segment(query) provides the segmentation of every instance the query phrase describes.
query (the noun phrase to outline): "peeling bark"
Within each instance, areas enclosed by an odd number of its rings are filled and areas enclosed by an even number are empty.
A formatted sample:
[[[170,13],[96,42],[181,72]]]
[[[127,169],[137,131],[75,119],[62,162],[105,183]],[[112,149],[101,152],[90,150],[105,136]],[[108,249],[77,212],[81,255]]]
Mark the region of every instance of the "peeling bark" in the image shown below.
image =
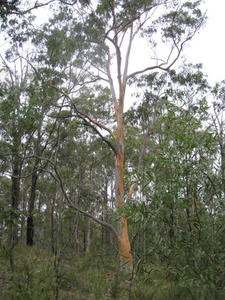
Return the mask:
[[[132,259],[131,248],[128,234],[128,230],[127,221],[125,217],[122,217],[121,220],[121,233],[118,239],[119,250],[121,267],[128,266],[128,267],[132,267]]]
[[[120,96],[118,110],[114,112],[117,117],[117,129],[116,144],[116,148],[117,154],[116,155],[115,178],[115,192],[117,203],[117,207],[119,208],[124,205],[124,184],[123,180],[124,162],[124,105],[125,89],[126,85],[123,83],[120,88]],[[131,247],[128,234],[128,227],[126,218],[123,215],[121,218],[121,229],[119,237],[118,235],[118,240],[120,259],[121,267],[132,267],[132,260]]]

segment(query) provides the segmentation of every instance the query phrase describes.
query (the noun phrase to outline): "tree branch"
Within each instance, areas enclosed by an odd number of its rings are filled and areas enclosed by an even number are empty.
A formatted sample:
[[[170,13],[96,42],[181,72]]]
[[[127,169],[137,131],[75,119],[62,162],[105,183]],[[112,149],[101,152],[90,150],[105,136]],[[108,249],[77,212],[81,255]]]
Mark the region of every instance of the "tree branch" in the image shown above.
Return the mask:
[[[77,211],[82,214],[88,217],[94,221],[95,222],[101,225],[106,227],[112,231],[117,238],[118,238],[119,234],[115,228],[110,224],[97,218],[90,213],[83,210],[77,206],[71,201],[66,192],[64,188],[64,185],[61,177],[58,171],[55,163],[50,160],[51,159],[41,157],[33,156],[29,156],[29,158],[39,158],[37,159],[48,161],[49,164],[53,167],[54,171],[54,173],[48,170],[43,170],[46,172],[50,174],[58,183],[63,194],[69,206]]]
[[[133,22],[130,29],[130,34],[129,43],[127,49],[127,51],[125,59],[125,63],[123,77],[123,84],[125,84],[127,80],[127,76],[129,61],[131,49],[133,37]]]

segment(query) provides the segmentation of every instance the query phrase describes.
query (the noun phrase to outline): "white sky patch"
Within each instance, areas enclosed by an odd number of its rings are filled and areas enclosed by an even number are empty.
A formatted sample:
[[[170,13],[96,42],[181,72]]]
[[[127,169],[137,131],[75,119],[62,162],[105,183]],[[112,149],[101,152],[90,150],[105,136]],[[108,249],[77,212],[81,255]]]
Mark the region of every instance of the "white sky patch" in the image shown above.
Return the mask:
[[[207,75],[210,84],[212,85],[225,79],[225,37],[224,33],[225,27],[225,1],[219,0],[204,0],[201,11],[206,12],[207,18],[206,24],[202,27],[192,40],[185,45],[184,50],[181,56],[185,58],[186,62],[195,64],[202,63],[203,67],[203,73]],[[148,66],[148,64],[151,53],[150,49],[146,41],[140,40],[136,40],[132,50],[131,55],[129,70],[131,72],[142,69]],[[131,95],[134,91],[136,87],[129,88],[128,86],[125,103],[125,109],[129,108],[130,104],[136,100]],[[158,57],[161,58],[166,58],[168,51],[168,45],[162,44],[163,49],[160,50],[164,57]],[[176,67],[182,64],[182,58],[180,58],[173,67]]]
[[[206,23],[194,37],[190,42],[186,44],[182,54],[186,59],[187,63],[191,63],[195,64],[199,63],[203,63],[203,72],[208,75],[208,77],[210,84],[214,84],[214,83],[225,79],[225,37],[224,33],[225,27],[225,1],[219,0],[205,0],[202,6],[203,13],[206,11],[207,19]],[[145,67],[149,57],[150,52],[147,45],[144,41],[136,41],[132,54],[132,58],[130,62],[130,70],[139,69]],[[176,66],[181,65],[181,60],[177,61]],[[165,48],[165,57],[168,52]],[[167,48],[166,43],[163,47]]]
[[[208,19],[205,26],[200,31],[193,39],[185,50],[184,54],[190,62],[195,63],[203,63],[203,70],[208,76],[210,83],[213,84],[218,81],[221,81],[225,79],[225,37],[224,33],[225,27],[225,1],[221,0],[204,0],[205,4],[203,6],[203,10],[207,11],[207,15]]]

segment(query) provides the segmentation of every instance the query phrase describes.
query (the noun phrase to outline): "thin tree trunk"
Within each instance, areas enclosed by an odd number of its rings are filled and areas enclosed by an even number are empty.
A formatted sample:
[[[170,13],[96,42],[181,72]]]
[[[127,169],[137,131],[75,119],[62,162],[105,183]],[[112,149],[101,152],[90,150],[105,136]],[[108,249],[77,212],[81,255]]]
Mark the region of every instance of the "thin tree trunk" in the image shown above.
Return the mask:
[[[55,211],[55,206],[57,193],[55,190],[55,195],[52,201],[51,210],[51,220],[50,218],[51,222],[51,245],[52,253],[55,253],[55,241],[57,238],[57,232],[55,232],[55,224],[54,219],[55,219],[54,215]],[[56,222],[57,224],[57,219]]]
[[[108,188],[108,179],[106,174],[106,178],[104,186],[104,196],[102,198],[102,219],[104,222],[108,222]],[[104,245],[109,245],[110,243],[110,233],[108,229],[104,226],[102,226],[102,247],[103,249]]]
[[[38,219],[36,226],[36,238],[40,245],[41,239],[41,238],[43,235],[42,231],[41,230],[42,226],[41,225],[41,197],[39,193],[38,202],[38,210],[37,221]]]
[[[25,224],[26,220],[25,219],[25,215],[24,217],[25,213],[27,204],[27,199],[26,195],[27,191],[25,187],[25,184],[23,184],[22,193],[22,209],[23,213],[21,219],[21,237],[22,243],[25,243],[26,239],[26,234],[25,232],[26,228]]]
[[[21,171],[20,167],[21,167],[17,152],[18,147],[19,143],[15,143],[15,145],[13,151],[12,173],[11,182],[11,201],[10,218],[8,235],[9,253],[9,258],[10,262],[11,270],[14,271],[14,267],[13,250],[18,240],[18,209],[20,193],[20,173]],[[17,138],[14,139],[18,142]]]
[[[39,162],[39,160],[35,160],[35,165],[33,169],[32,177],[31,190],[30,197],[28,205],[28,212],[27,223],[27,227],[26,242],[28,246],[32,246],[34,242],[34,227],[33,212],[35,203],[36,195],[36,187],[38,178],[37,171],[36,169]]]
[[[75,243],[75,254],[78,255],[79,255],[79,222],[80,216],[78,210],[76,213],[75,229],[74,235]]]
[[[12,177],[11,180],[11,210],[10,215],[9,234],[9,240],[10,248],[14,248],[15,244],[17,243],[18,235],[17,215],[19,201],[20,191],[20,171],[19,160],[16,156],[13,163]]]
[[[58,230],[59,240],[58,238],[60,245],[63,245],[63,240],[62,223],[62,216],[63,200],[63,195],[61,191],[59,190],[58,194],[59,194],[57,198],[58,202],[57,204],[58,214]]]
[[[27,226],[27,230],[26,241],[28,246],[32,246],[34,243],[34,227],[33,212],[35,204],[36,196],[36,190],[38,177],[38,173],[37,169],[40,161],[39,157],[40,155],[40,149],[41,133],[41,129],[39,128],[37,136],[37,139],[35,147],[35,152],[36,156],[32,172],[31,189],[30,196],[28,204],[28,209]]]
[[[90,251],[91,241],[91,221],[88,217],[87,224],[87,232],[86,239],[85,252],[87,255]]]
[[[74,234],[75,244],[75,252],[78,256],[79,254],[79,222],[80,218],[79,213],[77,210],[76,215],[75,230]],[[78,170],[79,174],[78,186],[77,199],[77,203],[78,207],[80,205],[81,195],[81,190],[83,178],[82,160],[81,159]],[[86,250],[86,246],[84,246],[84,253]]]
[[[174,240],[175,236],[174,231],[174,211],[173,206],[170,210],[170,223],[169,221],[170,225],[169,233],[170,245],[171,249],[174,249]]]

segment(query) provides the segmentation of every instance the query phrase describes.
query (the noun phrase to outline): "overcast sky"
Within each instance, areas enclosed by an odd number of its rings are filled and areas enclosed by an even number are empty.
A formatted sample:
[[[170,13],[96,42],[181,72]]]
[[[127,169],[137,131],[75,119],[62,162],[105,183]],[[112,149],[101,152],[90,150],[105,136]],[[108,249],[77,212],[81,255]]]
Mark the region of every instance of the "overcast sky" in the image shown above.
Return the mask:
[[[187,59],[187,62],[196,63],[203,63],[203,70],[208,76],[208,78],[211,84],[225,79],[225,0],[204,0],[203,11],[206,11],[208,19],[205,25],[200,31],[190,42],[188,46],[186,46],[184,53],[183,53]],[[39,11],[43,13],[38,13],[38,21],[41,23],[47,20],[47,14],[46,9]],[[138,58],[134,52],[134,57],[137,64],[146,64],[145,58],[141,59],[140,54]],[[137,67],[136,64],[131,64],[131,70],[132,66],[136,71]],[[5,43],[1,41],[1,48],[3,51],[4,47],[2,47]]]
[[[207,75],[210,84],[212,85],[225,79],[225,0],[205,0],[202,5],[202,11],[206,12],[207,18],[206,23],[188,44],[186,44],[182,56],[186,57],[186,62],[195,64],[198,63],[203,63],[203,73]],[[149,59],[152,55],[151,50],[143,40],[136,40],[135,44],[131,53],[131,56],[129,68],[129,73],[143,69],[149,64]],[[167,58],[168,54],[168,49],[163,49],[163,45],[157,49],[165,53],[164,57],[157,52],[158,58]],[[181,65],[184,60],[180,58],[174,67]]]
[[[185,56],[189,59],[187,60],[196,63],[203,63],[203,68],[204,72],[208,75],[208,78],[211,84],[225,79],[225,0],[205,0],[204,8],[207,12],[208,19],[206,24],[194,38],[190,43],[190,46],[185,49]]]

